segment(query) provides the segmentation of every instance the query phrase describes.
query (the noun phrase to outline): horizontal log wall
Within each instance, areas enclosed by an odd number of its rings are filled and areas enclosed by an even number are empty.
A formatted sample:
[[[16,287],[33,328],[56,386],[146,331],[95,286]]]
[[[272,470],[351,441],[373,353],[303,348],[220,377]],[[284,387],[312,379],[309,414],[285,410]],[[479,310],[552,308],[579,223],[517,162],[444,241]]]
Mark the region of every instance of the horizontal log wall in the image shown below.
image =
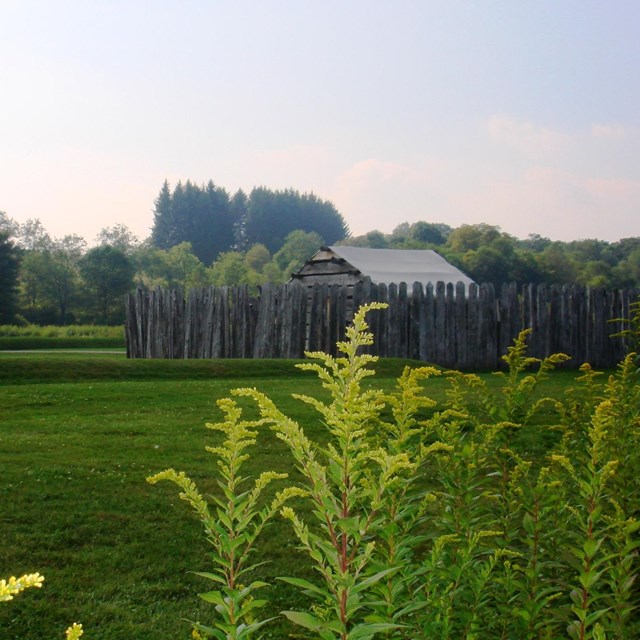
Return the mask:
[[[302,358],[305,350],[336,353],[336,341],[342,340],[354,309],[368,301],[385,301],[389,308],[370,313],[368,319],[376,341],[370,352],[385,357],[408,358],[464,370],[495,370],[501,365],[501,357],[522,329],[531,328],[529,355],[541,358],[556,352],[563,352],[573,357],[567,366],[578,367],[585,361],[602,368],[613,367],[625,354],[628,346],[623,339],[609,336],[625,327],[611,319],[628,317],[630,301],[638,299],[639,291],[603,290],[571,285],[558,286],[506,285],[497,296],[492,285],[435,284],[424,287],[420,284],[376,285],[366,280],[353,286],[318,284],[308,287],[296,282],[281,286],[265,285],[259,297],[251,296],[246,286],[214,287],[191,290],[186,297],[180,291],[157,289],[151,292],[138,291],[128,296],[126,302],[127,355],[132,358]]]

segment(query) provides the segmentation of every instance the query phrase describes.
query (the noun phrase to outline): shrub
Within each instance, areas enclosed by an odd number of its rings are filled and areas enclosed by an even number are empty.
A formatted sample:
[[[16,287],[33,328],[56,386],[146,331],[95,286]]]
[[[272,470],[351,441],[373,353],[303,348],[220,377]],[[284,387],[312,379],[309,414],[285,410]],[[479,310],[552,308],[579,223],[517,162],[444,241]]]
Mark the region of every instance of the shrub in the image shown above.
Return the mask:
[[[312,442],[301,425],[280,411],[266,395],[253,389],[236,389],[233,396],[254,400],[261,419],[241,423],[241,411],[232,399],[220,404],[234,422],[257,427],[267,424],[288,447],[301,480],[288,491],[302,497],[300,505],[281,508],[309,562],[308,578],[282,576],[309,598],[308,608],[281,612],[292,622],[324,640],[362,640],[376,636],[399,638],[550,638],[566,635],[579,640],[638,637],[640,627],[633,615],[637,608],[637,486],[640,391],[632,371],[635,354],[630,354],[603,387],[596,382],[596,373],[584,366],[579,386],[561,402],[545,398],[539,391],[550,371],[567,358],[560,353],[541,361],[526,357],[527,330],[520,334],[504,359],[508,367],[495,394],[475,375],[450,372],[448,400],[439,408],[425,394],[429,378],[441,373],[428,367],[404,371],[393,393],[384,393],[367,383],[375,357],[362,352],[373,340],[364,317],[368,311],[383,306],[375,303],[358,311],[336,358],[323,353],[307,353],[312,362],[297,366],[315,372],[330,396],[329,402],[293,394],[316,410],[327,431],[327,442]],[[211,596],[217,610],[212,627],[196,626],[207,637],[250,637],[249,623],[229,633],[229,603],[243,595],[230,591]],[[207,526],[231,531],[239,497],[222,483],[224,498],[216,498],[217,516]],[[216,575],[222,576],[231,566],[229,558],[218,552],[213,556]],[[227,469],[228,445],[212,450]],[[552,411],[552,428],[540,426],[539,413]],[[239,550],[253,538],[240,534],[236,545]]]

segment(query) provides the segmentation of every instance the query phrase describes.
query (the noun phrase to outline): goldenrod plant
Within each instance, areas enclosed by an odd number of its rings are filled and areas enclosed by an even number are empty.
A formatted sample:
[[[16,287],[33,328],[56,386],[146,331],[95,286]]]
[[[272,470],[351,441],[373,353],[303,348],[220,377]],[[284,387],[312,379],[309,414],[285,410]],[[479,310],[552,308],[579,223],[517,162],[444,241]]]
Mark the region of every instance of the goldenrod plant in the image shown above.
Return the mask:
[[[603,386],[589,366],[582,367],[578,388],[558,402],[544,397],[540,389],[552,370],[568,358],[560,353],[541,360],[526,356],[528,331],[522,331],[505,357],[506,372],[498,374],[497,392],[477,375],[446,371],[450,384],[445,404],[439,405],[425,394],[430,379],[443,374],[433,367],[406,368],[393,391],[378,390],[369,382],[375,357],[365,352],[373,340],[365,315],[384,306],[376,303],[360,308],[339,347],[337,357],[314,351],[300,368],[316,373],[330,400],[291,394],[314,409],[327,434],[321,443],[308,438],[304,426],[282,412],[266,394],[247,388],[233,390],[234,397],[254,400],[260,419],[245,423],[233,398],[219,402],[227,416],[225,445],[211,451],[221,458],[224,496],[213,515],[187,478],[170,470],[150,480],[173,479],[197,511],[216,550],[217,571],[205,575],[224,587],[204,595],[225,619],[211,627],[195,625],[202,637],[249,637],[264,623],[242,618],[243,603],[260,584],[232,589],[232,558],[224,549],[234,548],[233,558],[247,558],[238,549],[255,541],[244,530],[256,508],[250,492],[237,493],[232,461],[243,462],[257,426],[268,425],[290,451],[300,480],[265,510],[264,522],[279,508],[309,560],[309,573],[280,578],[308,596],[308,607],[281,613],[311,637],[327,640],[364,640],[379,636],[402,640],[523,638],[541,640],[567,636],[581,640],[637,637],[637,515],[640,401],[630,354]],[[283,503],[290,495],[303,499],[296,509]],[[531,441],[543,442],[534,453],[529,450]],[[540,427],[537,418],[542,411],[548,414]],[[265,602],[250,600],[252,611]]]
[[[313,611],[282,611],[292,622],[309,630],[324,640],[364,640],[377,634],[397,629],[401,626],[395,622],[369,620],[366,615],[372,611],[370,600],[376,586],[382,580],[398,572],[398,562],[380,569],[374,559],[379,530],[387,523],[386,509],[390,493],[415,472],[415,464],[408,451],[393,451],[376,440],[384,398],[381,391],[366,388],[362,382],[375,372],[368,366],[378,358],[360,351],[374,342],[364,317],[369,310],[385,308],[382,303],[372,303],[359,309],[346,333],[346,339],[337,344],[339,356],[335,357],[321,352],[311,352],[306,355],[317,362],[298,364],[301,369],[316,372],[324,388],[330,392],[331,401],[326,403],[306,395],[293,395],[314,408],[328,431],[328,443],[322,446],[309,440],[302,426],[282,413],[267,396],[253,389],[236,389],[236,395],[253,397],[263,419],[272,424],[276,436],[287,444],[302,477],[301,486],[312,509],[311,522],[288,506],[282,509],[282,515],[290,521],[302,549],[308,554],[313,568],[320,578],[320,585],[297,577],[284,577],[280,579],[300,588],[317,602]]]
[[[624,328],[610,336],[613,338],[619,337],[625,340],[630,352],[634,352],[637,368],[636,373],[640,375],[640,299],[637,299],[629,304],[629,313],[628,317],[622,318],[616,318],[609,321],[612,323],[620,323]]]
[[[215,588],[199,595],[202,599],[215,605],[216,615],[210,625],[192,622],[197,637],[210,637],[222,640],[239,640],[250,637],[272,618],[260,618],[258,612],[268,601],[254,597],[257,591],[268,585],[260,580],[245,581],[256,565],[251,563],[252,554],[257,540],[264,528],[289,498],[302,494],[300,490],[292,488],[281,490],[270,503],[263,500],[263,492],[271,482],[285,478],[286,474],[274,472],[261,473],[251,487],[247,487],[247,478],[240,475],[243,464],[249,458],[248,449],[255,445],[259,421],[246,421],[241,419],[242,411],[233,399],[221,399],[217,403],[225,415],[225,421],[205,426],[224,434],[225,439],[220,446],[206,448],[215,457],[217,464],[217,482],[222,494],[212,496],[213,504],[211,508],[194,483],[185,473],[169,469],[147,478],[151,485],[166,479],[180,488],[180,498],[189,504],[204,527],[206,538],[213,548],[211,571],[194,573],[214,583]]]
[[[79,640],[84,634],[83,627],[82,629],[82,624],[75,623],[66,630],[66,640]]]
[[[26,574],[17,578],[12,576],[7,579],[0,579],[0,602],[5,602],[11,600],[23,591],[29,588],[41,588],[45,577],[38,573],[32,574]],[[82,624],[75,623],[65,631],[66,640],[79,640],[83,634]]]
[[[20,577],[10,577],[7,579],[0,579],[0,601],[8,601],[13,599],[16,595],[29,588],[41,588],[45,578],[37,572],[32,574],[26,574]]]

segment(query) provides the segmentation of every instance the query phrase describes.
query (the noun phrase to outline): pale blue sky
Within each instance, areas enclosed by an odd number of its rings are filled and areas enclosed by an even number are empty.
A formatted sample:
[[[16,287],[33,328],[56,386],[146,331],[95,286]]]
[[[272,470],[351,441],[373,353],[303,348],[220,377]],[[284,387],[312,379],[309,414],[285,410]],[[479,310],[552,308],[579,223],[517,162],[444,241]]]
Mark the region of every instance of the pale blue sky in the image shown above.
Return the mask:
[[[122,222],[143,238],[151,230],[153,201],[165,180],[213,181],[231,192],[259,185],[311,191],[334,202],[356,235],[375,229],[389,232],[400,222],[489,223],[522,238],[533,232],[559,240],[595,237],[611,241],[640,234],[640,3],[636,0],[350,1],[316,0],[0,0],[0,208],[17,221],[38,217],[54,236],[77,232],[91,242],[101,228]]]

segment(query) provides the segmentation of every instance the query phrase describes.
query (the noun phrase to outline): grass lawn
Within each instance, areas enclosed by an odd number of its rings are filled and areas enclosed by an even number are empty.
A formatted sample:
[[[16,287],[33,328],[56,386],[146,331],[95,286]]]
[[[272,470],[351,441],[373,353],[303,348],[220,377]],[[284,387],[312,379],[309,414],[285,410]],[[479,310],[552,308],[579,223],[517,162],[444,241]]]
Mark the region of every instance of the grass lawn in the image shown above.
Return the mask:
[[[323,391],[313,375],[295,371],[292,361],[128,361],[121,355],[57,354],[0,354],[0,578],[38,571],[46,577],[42,590],[32,589],[0,607],[0,638],[28,640],[62,638],[64,630],[73,620],[84,623],[87,640],[164,640],[190,637],[190,628],[184,619],[208,622],[212,606],[200,601],[195,594],[211,586],[187,572],[207,570],[207,548],[198,524],[171,484],[149,486],[146,476],[169,467],[188,472],[204,493],[216,490],[210,479],[214,460],[203,448],[217,437],[203,425],[220,417],[215,402],[237,386],[254,386],[265,392],[289,415],[299,420],[313,439],[322,439],[322,426],[308,407],[290,398],[292,392],[318,395]],[[270,563],[260,568],[258,577],[270,581],[278,575],[299,575],[300,558],[287,525],[276,523],[265,538]],[[266,431],[249,469],[256,473],[268,469],[291,471],[291,461],[282,444]],[[272,589],[273,611],[304,605],[292,587],[279,583],[277,595]],[[389,389],[405,363],[391,360],[380,363],[375,383]],[[576,376],[575,372],[558,372],[544,387],[548,395],[560,395]],[[427,395],[442,401],[447,383],[442,378],[427,381]],[[265,633],[265,637],[284,638],[292,630],[283,622]]]

